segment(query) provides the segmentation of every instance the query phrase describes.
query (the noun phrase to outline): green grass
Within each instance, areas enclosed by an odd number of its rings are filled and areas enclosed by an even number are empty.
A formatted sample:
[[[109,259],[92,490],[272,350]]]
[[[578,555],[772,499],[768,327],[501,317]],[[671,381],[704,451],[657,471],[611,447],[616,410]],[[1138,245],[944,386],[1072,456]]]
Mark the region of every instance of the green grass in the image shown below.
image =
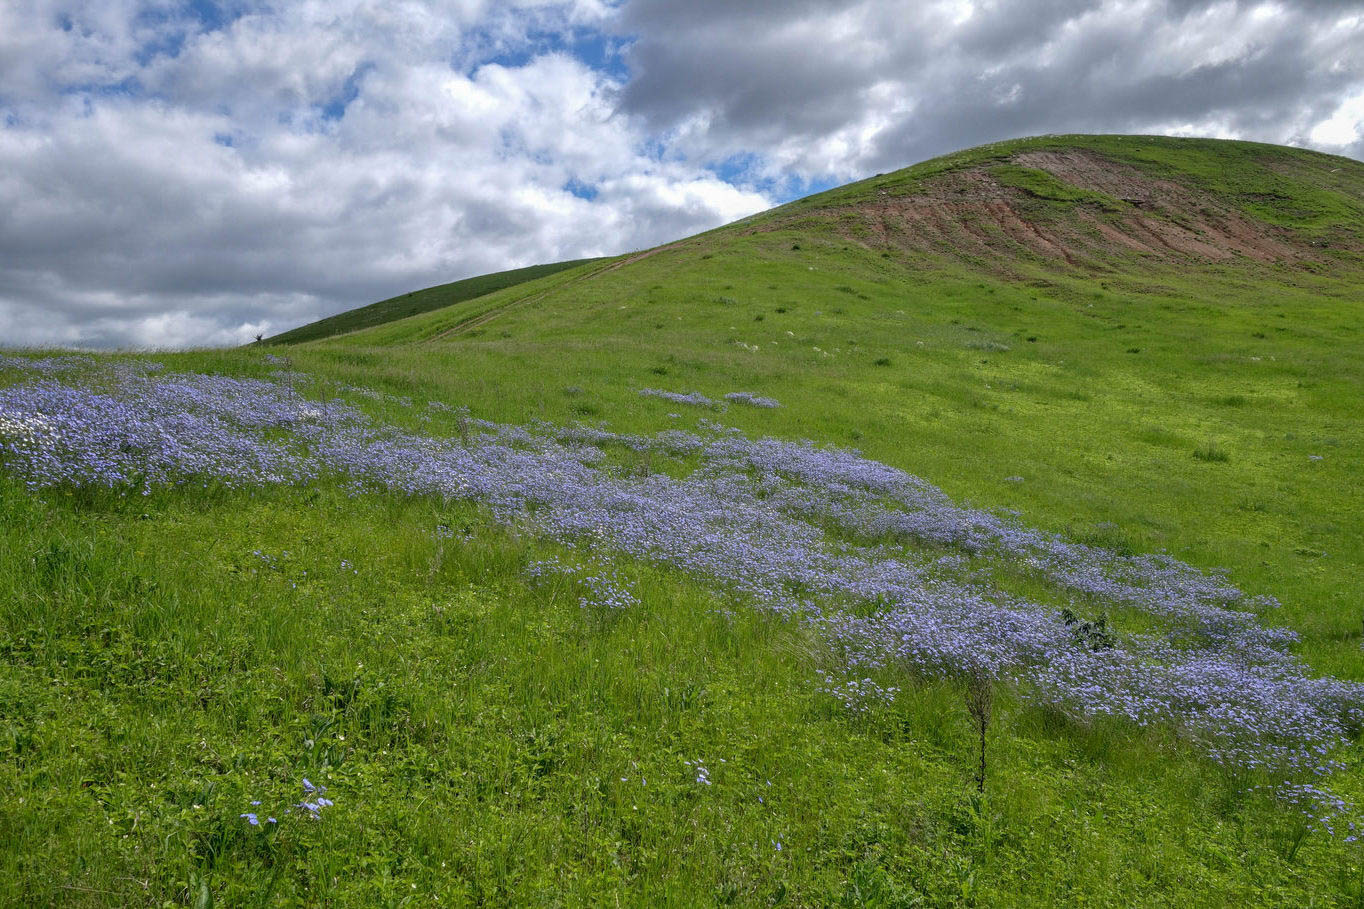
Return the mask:
[[[293,344],[319,340],[446,307],[598,260],[581,259],[540,265],[483,275],[407,293],[357,309],[347,311],[264,339],[265,344]]]
[[[1025,905],[1093,900],[1168,905],[1193,892],[1216,904],[1293,903],[1315,892],[1354,893],[1358,860],[1315,837],[1290,858],[1297,820],[1161,740],[1112,729],[1077,729],[1015,704],[1004,704],[992,733],[990,783],[983,800],[972,795],[973,747],[959,693],[939,683],[912,687],[889,712],[851,720],[812,689],[813,643],[798,625],[727,609],[687,580],[638,565],[628,569],[648,607],[617,617],[584,613],[571,589],[526,587],[521,569],[546,548],[428,502],[349,497],[334,489],[202,497],[168,492],[144,501],[39,502],[9,482],[2,486],[6,563],[0,769],[0,880],[11,905],[193,905],[205,887],[218,905],[303,901],[363,905],[427,902],[696,904]],[[283,815],[305,776],[326,786],[337,805],[315,823]],[[286,822],[273,837],[249,828],[238,816],[256,799]],[[700,785],[688,760],[706,765],[714,784]],[[434,534],[440,524],[458,529],[453,542]]]
[[[1121,207],[1119,200],[1101,193],[1080,189],[1064,182],[1045,171],[1034,168],[1002,163],[989,169],[989,173],[1002,184],[1022,190],[1034,198],[1055,202],[1067,203],[1065,210],[1069,210],[1076,205],[1086,203],[1096,205],[1103,209],[1116,210]]]
[[[1364,370],[1359,284],[1349,275],[1253,264],[1203,268],[1197,275],[1138,266],[1101,277],[1037,271],[1031,280],[1010,281],[943,266],[931,272],[830,236],[791,231],[732,238],[712,235],[506,313],[472,333],[435,341],[452,317],[438,313],[353,336],[343,344],[296,350],[297,364],[405,393],[462,401],[490,420],[602,418],[613,428],[653,431],[694,422],[698,415],[636,395],[642,386],[701,392],[713,398],[736,389],[782,400],[780,411],[731,410],[723,420],[749,433],[836,442],[927,477],[956,497],[1021,511],[1034,524],[1076,535],[1098,524],[1120,525],[1138,551],[1166,550],[1204,567],[1228,567],[1241,586],[1284,599],[1283,619],[1307,635],[1306,655],[1324,671],[1362,678],[1358,603],[1364,600],[1364,545],[1348,530],[1362,514],[1357,455],[1364,438],[1357,418]],[[1190,456],[1211,438],[1233,458],[1216,464]],[[1330,566],[1296,554],[1300,548],[1327,551]]]
[[[468,509],[340,490],[162,492],[138,501],[33,492],[0,477],[0,612],[0,898],[11,905],[316,904],[441,904],[981,906],[1083,905],[1356,906],[1364,902],[1364,857],[1180,746],[1168,731],[1068,724],[999,693],[985,797],[974,795],[975,748],[961,691],[947,684],[883,678],[904,690],[884,712],[852,718],[816,690],[817,643],[800,624],[752,614],[680,574],[621,559],[644,604],[618,617],[583,610],[571,585],[528,586],[524,565],[560,552]],[[959,500],[1018,511],[1027,523],[1124,552],[1166,551],[1285,604],[1273,620],[1301,633],[1300,656],[1319,672],[1364,680],[1360,603],[1364,603],[1364,345],[1358,252],[1340,243],[1322,263],[1173,266],[1116,256],[1092,272],[1020,261],[1009,275],[856,243],[829,220],[784,221],[807,201],[609,270],[586,265],[452,307],[279,352],[316,377],[469,408],[474,416],[501,421],[582,421],[639,433],[717,420],[750,434],[845,444],[933,481]],[[1054,137],[963,153],[826,194],[821,204],[843,204],[876,187],[900,190],[963,162],[1004,161],[1013,148],[1089,144],[1159,173],[1178,173],[1311,237],[1343,236],[1360,195],[1359,164],[1265,146],[1109,137]],[[262,838],[237,815],[298,800],[302,776],[326,784],[337,805],[322,818]],[[703,411],[638,396],[641,388],[775,396],[782,408]],[[273,368],[253,349],[159,355],[169,367],[264,376]],[[1357,747],[1329,786],[1364,799]],[[411,409],[357,397],[377,418],[416,427]],[[699,758],[714,784],[695,782]]]

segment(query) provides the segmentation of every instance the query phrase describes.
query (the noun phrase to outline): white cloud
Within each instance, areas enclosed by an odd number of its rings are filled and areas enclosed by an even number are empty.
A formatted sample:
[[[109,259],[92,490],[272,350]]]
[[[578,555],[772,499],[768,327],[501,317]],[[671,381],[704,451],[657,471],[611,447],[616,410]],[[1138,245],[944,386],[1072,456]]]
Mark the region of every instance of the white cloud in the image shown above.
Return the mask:
[[[678,3],[634,2],[623,13],[640,37],[630,52],[636,71],[624,90],[625,109],[647,118],[653,130],[675,136],[677,147],[693,157],[759,153],[756,174],[844,178],[899,167],[936,154],[1013,136],[1055,132],[1155,132],[1164,124],[1271,142],[1307,142],[1309,129],[1364,83],[1364,4],[1355,0],[1017,0],[949,0],[928,4],[910,0],[809,0],[799,3],[694,1],[705,13],[686,17]]]
[[[1364,88],[1357,93],[1344,100],[1330,117],[1315,125],[1309,133],[1310,142],[1320,146],[1342,148],[1358,144],[1364,139]]]
[[[248,12],[218,31],[189,27],[173,17],[159,36],[129,26],[133,10],[81,21],[72,40],[56,8],[26,7],[28,42],[11,68],[42,77],[7,81],[0,93],[0,114],[11,118],[0,132],[0,343],[173,345],[236,343],[384,296],[472,274],[580,256],[607,254],[677,238],[768,206],[767,197],[720,182],[701,167],[650,155],[637,121],[614,112],[616,81],[560,49],[540,49],[515,62],[453,65],[469,47],[488,42],[503,52],[516,45],[515,31],[598,23],[609,10],[597,3],[532,4],[520,10],[481,4],[301,3],[275,12]],[[107,83],[137,78],[133,91],[53,90],[78,63],[82,78]],[[175,53],[150,53],[174,34],[183,33]]]

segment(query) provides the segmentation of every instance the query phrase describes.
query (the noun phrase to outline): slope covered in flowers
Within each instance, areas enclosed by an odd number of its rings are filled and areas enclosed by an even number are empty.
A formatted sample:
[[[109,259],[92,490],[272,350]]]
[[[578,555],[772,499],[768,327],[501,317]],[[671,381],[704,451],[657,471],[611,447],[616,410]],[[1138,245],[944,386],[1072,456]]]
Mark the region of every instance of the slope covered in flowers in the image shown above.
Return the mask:
[[[810,400],[748,379],[706,383],[701,407],[686,407],[695,386],[649,371],[619,390],[616,411],[638,408],[646,423],[476,419],[456,389],[372,383],[324,362],[233,353],[139,358],[5,356],[0,362],[0,545],[15,555],[0,566],[0,840],[0,890],[24,904],[309,900],[361,905],[429,897],[451,902],[715,903],[1030,905],[1068,892],[1158,903],[1196,892],[1227,902],[1301,902],[1309,893],[1356,893],[1354,807],[1361,686],[1307,668],[1313,651],[1285,626],[1298,590],[1283,587],[1284,605],[1177,559],[1040,530],[1019,513],[976,508],[908,471],[849,449],[775,438]],[[983,765],[961,690],[994,693]],[[596,397],[573,388],[568,406]]]
[[[341,399],[310,400],[294,388],[303,376],[281,372],[275,381],[161,372],[153,363],[93,370],[81,360],[6,361],[42,377],[0,389],[0,458],[33,488],[95,486],[137,495],[168,484],[305,485],[326,474],[351,482],[354,489],[477,502],[501,522],[568,545],[657,562],[706,581],[759,610],[794,616],[818,629],[839,673],[855,682],[870,672],[956,678],[986,677],[1018,685],[1023,696],[1081,721],[1113,715],[1140,725],[1167,724],[1222,764],[1277,773],[1319,773],[1332,769],[1332,754],[1364,723],[1364,685],[1311,677],[1291,653],[1294,633],[1261,624],[1256,614],[1277,604],[1250,599],[1227,581],[1164,556],[1126,556],[1029,529],[1015,521],[956,504],[929,482],[848,451],[769,439],[752,440],[714,423],[708,436],[676,430],[653,436],[624,435],[582,427],[500,425],[461,417],[459,437],[407,432],[375,422]],[[1098,638],[1077,633],[1075,614],[1012,595],[991,581],[1002,570],[1034,575],[1089,612],[1134,613],[1142,630]],[[620,451],[646,453],[674,470],[623,470],[608,455]]]

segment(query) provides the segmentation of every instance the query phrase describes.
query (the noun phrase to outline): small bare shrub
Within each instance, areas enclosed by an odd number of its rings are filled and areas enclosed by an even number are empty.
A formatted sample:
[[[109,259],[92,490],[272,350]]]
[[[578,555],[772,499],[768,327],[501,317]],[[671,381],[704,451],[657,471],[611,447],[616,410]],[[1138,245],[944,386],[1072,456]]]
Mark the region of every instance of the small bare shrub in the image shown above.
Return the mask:
[[[984,794],[987,771],[987,734],[992,715],[994,690],[992,677],[983,670],[977,669],[968,676],[965,697],[966,706],[972,720],[973,729],[978,735],[979,752],[978,767],[976,776],[977,790],[980,793]]]

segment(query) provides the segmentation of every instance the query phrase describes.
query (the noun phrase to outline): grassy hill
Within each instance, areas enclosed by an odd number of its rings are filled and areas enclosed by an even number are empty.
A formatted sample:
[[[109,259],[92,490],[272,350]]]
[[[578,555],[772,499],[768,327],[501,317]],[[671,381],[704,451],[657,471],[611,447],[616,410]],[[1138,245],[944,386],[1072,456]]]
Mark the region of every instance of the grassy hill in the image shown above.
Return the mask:
[[[130,355],[77,364],[0,359],[0,548],[19,555],[0,567],[0,894],[14,905],[213,903],[681,905],[1359,905],[1364,899],[1364,855],[1348,835],[1364,792],[1357,724],[1296,771],[1273,758],[1304,734],[1276,705],[1283,679],[1364,681],[1364,462],[1364,163],[1254,143],[1061,135],[985,146],[839,188],[652,251],[576,265],[446,307],[308,343],[158,356],[168,371],[213,377],[164,380]],[[1073,701],[1048,700],[1044,665],[991,675],[971,661],[1042,614],[1076,666],[1138,660]],[[1174,713],[1134,722],[1109,709],[1172,665],[1210,684],[1176,687]],[[1227,629],[1224,600],[1299,638],[1283,652]],[[69,445],[74,426],[147,427],[144,435],[95,437],[75,464],[23,454]],[[970,632],[960,648],[895,604],[900,595]],[[127,406],[48,389],[39,378],[128,396]],[[992,694],[982,776],[977,710],[982,689]],[[1167,552],[1189,571],[1141,558]],[[1112,592],[1121,573],[1142,591]]]
[[[480,298],[469,306],[390,323],[324,346],[292,350],[296,362],[407,394],[447,395],[490,419],[604,420],[613,427],[654,430],[678,424],[665,404],[638,397],[644,386],[712,396],[742,388],[786,403],[778,412],[731,411],[727,420],[747,431],[857,446],[873,457],[929,477],[955,495],[1019,510],[1049,528],[1145,551],[1167,548],[1201,565],[1232,567],[1266,581],[1284,571],[1311,593],[1287,605],[1299,627],[1319,629],[1322,669],[1359,674],[1356,603],[1364,599],[1364,551],[1350,534],[1338,535],[1362,502],[1346,480],[1354,469],[1361,368],[1358,338],[1364,269],[1364,163],[1316,153],[1250,143],[1137,137],[1050,137],[986,146],[824,193],[694,238]],[[1058,152],[1102,156],[1108,174],[1080,186],[1011,160]],[[1083,197],[1117,172],[1131,201]],[[1033,185],[1050,181],[1070,189],[1016,188],[1021,170]],[[1333,570],[1297,550],[1333,553]],[[1193,453],[1211,447],[1227,459],[1199,460]],[[900,212],[887,209],[886,199],[904,199]]]
[[[319,340],[446,307],[596,260],[585,259],[540,265],[483,275],[411,292],[338,314],[264,339],[264,344],[293,344]]]
[[[949,262],[991,276],[1023,278],[1038,265],[1064,265],[1088,275],[1139,270],[1141,265],[1255,262],[1315,265],[1344,258],[1355,263],[1364,246],[1364,202],[1360,199],[1361,163],[1350,159],[1259,143],[1135,136],[1051,136],[1000,143],[964,151],[802,199],[661,250],[706,243],[727,245],[739,235],[792,229],[836,237],[876,250],[910,268],[936,271]],[[623,266],[616,260],[578,260],[456,282],[407,295],[426,312],[591,261],[607,272]],[[397,320],[415,314],[398,305],[401,297],[339,315],[270,339],[285,344],[317,339],[324,324],[328,335]],[[656,250],[629,257],[627,265],[656,254]],[[538,296],[539,285],[519,296]]]

